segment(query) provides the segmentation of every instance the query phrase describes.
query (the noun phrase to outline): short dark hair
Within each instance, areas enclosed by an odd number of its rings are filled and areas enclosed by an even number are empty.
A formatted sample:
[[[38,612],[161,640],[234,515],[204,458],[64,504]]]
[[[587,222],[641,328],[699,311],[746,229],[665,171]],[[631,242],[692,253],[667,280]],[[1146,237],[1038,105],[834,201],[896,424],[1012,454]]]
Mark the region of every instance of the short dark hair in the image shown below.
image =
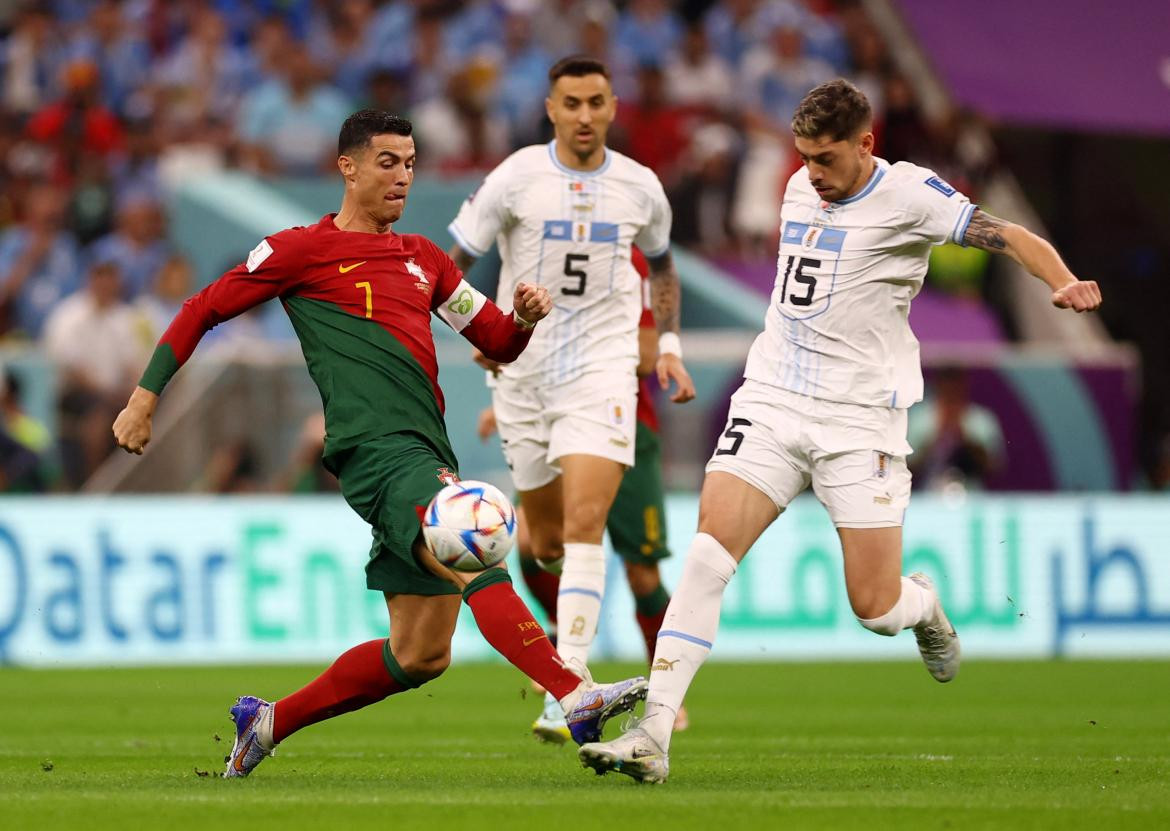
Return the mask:
[[[345,155],[368,146],[372,137],[376,135],[392,134],[409,137],[412,133],[412,123],[407,119],[388,112],[370,109],[363,109],[354,113],[347,118],[341,127],[338,140],[338,156]]]
[[[828,135],[834,142],[853,137],[872,124],[872,109],[866,97],[855,85],[844,79],[838,79],[819,85],[806,94],[796,109],[791,122],[791,130],[797,137],[811,139]]]
[[[610,81],[610,75],[607,67],[602,61],[587,55],[577,54],[565,57],[555,63],[550,69],[548,75],[550,87],[554,85],[558,79],[565,76],[576,77],[582,77],[593,74],[599,74]]]

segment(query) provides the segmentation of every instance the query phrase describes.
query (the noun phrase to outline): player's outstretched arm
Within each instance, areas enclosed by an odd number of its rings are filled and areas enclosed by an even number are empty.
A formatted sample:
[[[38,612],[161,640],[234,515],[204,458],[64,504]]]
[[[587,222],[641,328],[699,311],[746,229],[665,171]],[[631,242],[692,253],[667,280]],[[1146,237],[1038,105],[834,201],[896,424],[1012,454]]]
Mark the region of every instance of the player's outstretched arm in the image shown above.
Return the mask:
[[[189,358],[204,334],[216,325],[281,294],[294,284],[287,275],[294,270],[284,267],[284,250],[274,257],[273,245],[266,240],[252,252],[247,261],[229,271],[185,302],[159,341],[138,385],[112,426],[117,445],[129,452],[141,455],[151,436],[151,422],[158,399],[169,380]]]
[[[157,405],[158,395],[140,386],[133,392],[126,406],[117,416],[112,428],[117,445],[128,452],[141,455],[151,436],[153,414]]]
[[[1055,249],[1050,243],[1027,229],[976,209],[964,234],[962,243],[994,253],[1008,254],[1032,274],[1045,282],[1053,290],[1052,303],[1059,308],[1070,308],[1078,312],[1092,311],[1100,306],[1102,299],[1098,284],[1094,281],[1082,281],[1072,274]]]
[[[663,390],[668,389],[672,379],[677,386],[670,398],[673,403],[682,403],[692,400],[695,396],[694,384],[682,361],[680,336],[680,300],[681,292],[679,278],[669,249],[661,255],[653,258],[647,258],[650,270],[651,307],[659,335],[658,349],[659,353],[656,367],[659,383]]]

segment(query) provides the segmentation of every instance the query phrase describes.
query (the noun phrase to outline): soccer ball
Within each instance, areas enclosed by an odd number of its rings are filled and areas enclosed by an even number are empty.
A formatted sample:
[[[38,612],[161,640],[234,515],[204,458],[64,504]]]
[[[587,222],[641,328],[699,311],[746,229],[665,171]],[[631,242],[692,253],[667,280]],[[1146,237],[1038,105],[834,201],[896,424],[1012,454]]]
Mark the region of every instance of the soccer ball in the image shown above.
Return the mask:
[[[439,562],[448,567],[462,571],[480,571],[502,561],[512,549],[516,525],[515,511],[507,497],[497,488],[486,482],[467,480],[447,485],[435,495],[426,511],[423,522],[424,539]]]

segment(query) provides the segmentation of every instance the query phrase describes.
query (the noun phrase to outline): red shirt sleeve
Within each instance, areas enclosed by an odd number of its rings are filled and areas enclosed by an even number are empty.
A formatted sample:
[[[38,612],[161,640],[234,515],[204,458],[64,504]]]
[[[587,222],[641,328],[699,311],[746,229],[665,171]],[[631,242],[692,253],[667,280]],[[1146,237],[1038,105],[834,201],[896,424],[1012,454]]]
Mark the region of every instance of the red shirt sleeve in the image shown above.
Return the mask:
[[[158,394],[178,369],[188,360],[204,334],[216,325],[232,318],[266,301],[285,294],[296,286],[299,276],[300,229],[291,229],[266,238],[250,254],[248,260],[232,269],[186,301],[161,338],[140,383],[142,387]]]
[[[470,293],[468,313],[474,312],[470,320],[458,331],[488,358],[501,363],[511,363],[521,354],[531,338],[532,329],[522,329],[515,324],[512,314],[503,312],[493,301],[480,293],[464,280],[463,274],[449,256],[428,240],[437,281],[431,307],[437,311],[444,304],[448,304],[452,298],[466,290]],[[479,305],[478,310],[474,310],[474,305]]]

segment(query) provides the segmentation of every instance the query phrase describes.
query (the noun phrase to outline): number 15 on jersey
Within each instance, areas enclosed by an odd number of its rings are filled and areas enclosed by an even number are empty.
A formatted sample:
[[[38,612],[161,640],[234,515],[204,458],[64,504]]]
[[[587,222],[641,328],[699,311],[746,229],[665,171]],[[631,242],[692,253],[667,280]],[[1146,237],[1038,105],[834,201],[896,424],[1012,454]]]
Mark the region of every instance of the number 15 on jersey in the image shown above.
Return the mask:
[[[779,262],[780,274],[779,295],[776,300],[782,314],[790,318],[808,318],[821,314],[827,309],[835,281],[837,265],[846,235],[844,231],[790,221],[785,223],[781,241]]]

